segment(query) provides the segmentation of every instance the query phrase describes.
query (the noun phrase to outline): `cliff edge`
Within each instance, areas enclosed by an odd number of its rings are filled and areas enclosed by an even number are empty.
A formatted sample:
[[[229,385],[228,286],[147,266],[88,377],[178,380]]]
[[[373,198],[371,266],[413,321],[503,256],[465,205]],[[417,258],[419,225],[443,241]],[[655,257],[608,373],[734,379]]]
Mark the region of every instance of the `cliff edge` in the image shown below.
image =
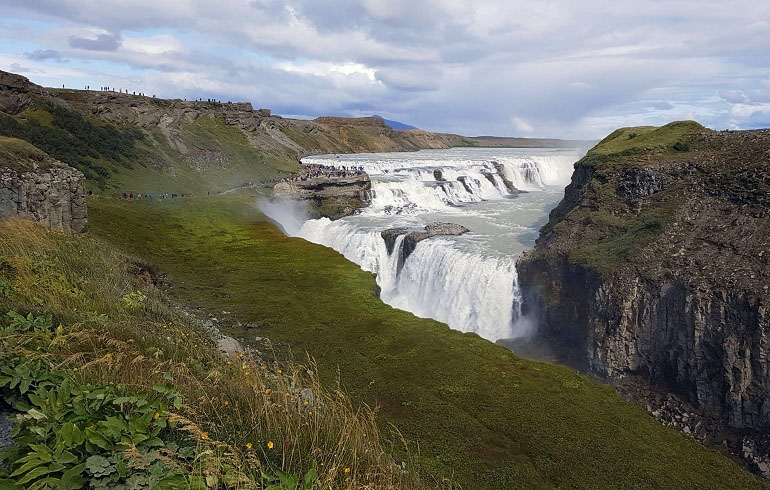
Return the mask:
[[[23,141],[11,138],[0,137],[0,219],[12,217],[30,218],[53,231],[72,233],[85,233],[87,228],[86,192],[82,173],[60,162],[54,160],[43,152]]]
[[[714,132],[692,122],[679,122],[660,127],[623,128],[604,139],[576,164],[571,184],[566,188],[564,200],[552,211],[533,250],[517,262],[521,284],[525,292],[524,312],[539,319],[539,337],[554,345],[568,361],[614,381],[621,390],[644,402],[648,410],[659,419],[707,443],[726,447],[764,476],[770,476],[770,310],[770,130]]]

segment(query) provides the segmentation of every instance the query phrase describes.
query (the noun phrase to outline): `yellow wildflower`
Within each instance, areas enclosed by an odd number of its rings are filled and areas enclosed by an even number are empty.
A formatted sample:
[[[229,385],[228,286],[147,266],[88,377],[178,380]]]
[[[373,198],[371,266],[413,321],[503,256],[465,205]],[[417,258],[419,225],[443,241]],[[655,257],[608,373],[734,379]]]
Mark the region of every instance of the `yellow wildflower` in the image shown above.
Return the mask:
[[[306,401],[308,400],[304,401],[304,405],[307,406],[308,405],[308,401]]]
[[[169,423],[173,423],[175,421],[174,417],[169,417],[168,421]]]
[[[265,394],[269,394],[271,390],[268,388],[266,389],[265,390]]]
[[[350,468],[348,467],[347,466],[344,470],[344,471],[346,474],[350,473]]]
[[[77,372],[78,370],[78,368],[76,367],[72,369],[74,370],[72,371]]]
[[[251,444],[250,442],[246,444],[246,448],[249,449],[253,448],[252,447],[252,442]]]
[[[229,401],[225,400],[224,402],[224,406],[228,406],[229,405]]]
[[[206,439],[208,438],[208,432],[202,432],[201,434],[201,438],[205,440]]]
[[[157,412],[155,413],[153,418],[156,420],[160,417],[160,414]]]
[[[274,445],[272,441],[268,441],[267,445],[268,449],[273,449]]]

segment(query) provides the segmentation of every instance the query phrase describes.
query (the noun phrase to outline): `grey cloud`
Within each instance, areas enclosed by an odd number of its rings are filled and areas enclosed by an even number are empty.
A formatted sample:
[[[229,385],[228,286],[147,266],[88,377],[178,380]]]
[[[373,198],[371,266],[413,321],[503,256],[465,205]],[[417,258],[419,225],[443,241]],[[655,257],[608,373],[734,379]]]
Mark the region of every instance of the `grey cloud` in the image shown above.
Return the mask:
[[[674,106],[670,103],[666,101],[656,101],[649,104],[649,108],[650,107],[657,110],[668,110],[673,108]]]
[[[720,98],[721,97],[729,102],[736,103],[740,103],[746,101],[746,97],[742,91],[738,90],[731,90],[723,89],[719,91]]]
[[[375,74],[376,79],[397,90],[412,91],[433,91],[438,90],[440,86],[441,72],[434,68],[426,66],[396,66],[377,70]]]
[[[11,71],[17,73],[36,73],[37,71],[25,66],[21,65],[18,63],[11,63],[10,66]]]
[[[69,42],[70,47],[77,49],[81,49],[95,51],[115,51],[121,46],[121,36],[118,34],[100,34],[94,39],[72,36],[70,37]]]
[[[40,50],[36,50],[32,52],[25,53],[25,57],[32,60],[39,61],[51,60],[58,61],[63,61],[61,54],[59,51],[51,49],[42,49]]]
[[[600,136],[605,124],[655,122],[675,109],[699,114],[716,125],[729,123],[731,104],[761,104],[770,100],[770,72],[761,61],[770,57],[770,25],[756,20],[770,18],[770,2],[737,0],[729,7],[722,2],[617,0],[610,5],[601,0],[532,2],[521,0],[458,1],[454,0],[285,0],[259,0],[236,2],[133,0],[131,9],[119,8],[125,0],[100,0],[97,7],[84,0],[5,0],[8,18],[44,20],[57,26],[41,40],[34,31],[18,42],[60,46],[67,58],[104,61],[148,71],[144,76],[170,92],[188,90],[193,79],[217,98],[252,98],[278,112],[319,115],[324,113],[355,114],[370,112],[392,114],[426,128],[471,133],[510,133],[512,116],[523,118],[534,127],[533,135]],[[374,82],[362,74],[321,76],[287,72],[272,66],[279,63],[359,64],[376,74]],[[163,52],[142,49],[140,36],[151,37],[159,32],[185,40]],[[97,29],[125,36],[104,34],[92,40],[82,33]]]

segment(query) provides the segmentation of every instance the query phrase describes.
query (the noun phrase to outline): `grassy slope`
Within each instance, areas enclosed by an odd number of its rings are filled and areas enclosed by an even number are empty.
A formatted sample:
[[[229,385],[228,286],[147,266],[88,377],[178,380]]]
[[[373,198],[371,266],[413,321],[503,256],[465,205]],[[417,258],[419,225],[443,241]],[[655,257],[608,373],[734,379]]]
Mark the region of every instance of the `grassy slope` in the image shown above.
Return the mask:
[[[226,357],[219,353],[208,332],[177,310],[154,284],[147,264],[119,252],[115,246],[92,238],[47,232],[29,221],[0,221],[0,367],[42,358],[46,365],[69,375],[74,385],[109,385],[132,394],[152,392],[155,383],[165,383],[167,373],[172,374],[174,387],[185,403],[157,415],[176,430],[160,433],[164,441],[192,442],[197,461],[181,462],[199,476],[202,470],[208,482],[236,469],[258,481],[260,471],[271,473],[278,468],[301,476],[313,467],[317,468],[319,488],[332,488],[415,489],[424,488],[418,477],[397,467],[383,447],[370,410],[353,406],[346,395],[334,389],[327,391],[320,388],[317,377],[306,363],[265,364],[249,357]],[[8,324],[7,311],[53,316],[50,328],[24,332],[5,328]],[[97,421],[84,417],[66,419],[80,425],[80,429]],[[0,383],[0,395],[8,400],[10,394],[5,383]],[[53,436],[35,442],[53,447]],[[244,484],[227,486],[232,489],[256,488]],[[171,446],[166,446],[167,456],[176,456]],[[62,423],[63,412],[59,412],[57,422]],[[4,469],[0,462],[0,480]]]
[[[379,425],[395,424],[419,455],[422,472],[450,476],[467,488],[762,488],[755,478],[733,463],[676,432],[662,427],[638,407],[623,401],[613,390],[590,382],[566,368],[521,360],[505,349],[474,336],[450,330],[442,324],[390,308],[374,297],[375,279],[330,249],[286,237],[255,213],[253,192],[241,192],[231,196],[182,201],[124,203],[97,199],[90,202],[90,227],[93,233],[157,263],[174,281],[173,295],[213,311],[229,310],[243,320],[261,324],[261,329],[239,332],[246,338],[256,334],[290,346],[298,356],[306,351],[315,357],[326,380],[339,370],[342,385],[357,399],[380,406]]]
[[[51,160],[45,153],[34,146],[22,140],[16,138],[0,136],[0,165],[19,171],[23,171],[31,169],[33,163],[43,167]]]

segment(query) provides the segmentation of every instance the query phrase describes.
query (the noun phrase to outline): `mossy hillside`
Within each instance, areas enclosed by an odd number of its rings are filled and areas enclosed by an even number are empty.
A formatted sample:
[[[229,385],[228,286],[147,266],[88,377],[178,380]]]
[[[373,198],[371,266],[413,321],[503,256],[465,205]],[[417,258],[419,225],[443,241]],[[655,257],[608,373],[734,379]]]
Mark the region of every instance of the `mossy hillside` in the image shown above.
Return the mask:
[[[39,169],[44,168],[52,163],[52,160],[46,153],[32,145],[22,140],[15,138],[0,136],[0,168],[8,168],[20,172],[30,170],[36,165]]]
[[[73,467],[91,454],[119,464],[134,466],[133,473],[144,475],[150,461],[162,460],[181,470],[189,484],[151,488],[221,488],[254,489],[263,472],[275,476],[316,474],[318,488],[418,489],[424,487],[413,471],[404,472],[394,463],[367,407],[354,406],[342,391],[322,389],[314,365],[290,360],[276,364],[248,356],[224,356],[218,352],[208,332],[176,308],[156,286],[152,266],[124,254],[108,243],[90,238],[51,233],[30,222],[0,220],[0,394],[23,413],[36,406],[48,414],[44,401],[27,392],[26,382],[38,392],[38,381],[66,379],[73,391],[93,392],[90,401],[101,392],[109,406],[83,412],[81,401],[70,407],[69,389],[55,395],[66,402],[53,421],[32,410],[24,435],[18,444],[40,444],[52,452],[60,442],[61,423],[73,423],[80,428],[69,433],[93,430],[91,445],[69,441],[69,449],[78,456],[60,461]],[[111,440],[121,441],[122,423],[115,424],[114,416],[129,422],[132,448],[97,438],[99,432]],[[172,396],[174,404],[145,406],[132,404],[131,399],[153,401],[159,393]],[[139,422],[161,439],[142,445],[133,423]],[[35,475],[56,477],[68,467],[53,466]],[[2,479],[8,477],[0,463],[0,488],[15,488]],[[39,386],[54,395],[58,383]],[[11,454],[9,462],[27,454]],[[29,427],[33,418],[43,427]],[[186,446],[185,454],[176,453],[179,446]],[[23,317],[5,314],[10,311],[23,313]],[[25,460],[15,463],[12,471],[23,465]],[[205,479],[207,485],[193,484]]]
[[[646,126],[620,128],[603,139],[587,152],[587,156],[619,154],[626,152],[633,152],[646,155],[655,153],[676,152],[686,151],[687,141],[693,134],[707,130],[696,121],[676,121],[660,127]]]
[[[259,325],[259,329],[237,332],[246,338],[263,335],[300,356],[307,350],[316,359],[323,379],[339,373],[341,385],[357,400],[381,407],[378,417],[380,428],[392,424],[404,435],[424,474],[446,475],[468,488],[764,488],[755,478],[718,453],[704,448],[680,433],[662,427],[637,406],[622,400],[611,388],[593,383],[566,368],[517,359],[511,352],[473,335],[452,331],[442,324],[388,307],[376,297],[374,278],[332,250],[285,236],[255,212],[255,193],[245,191],[221,197],[166,203],[125,203],[102,200],[91,202],[91,230],[101,238],[149,259],[170,275],[173,297],[220,312],[227,309],[241,321]]]
[[[43,150],[51,156],[80,170],[89,178],[103,183],[115,167],[130,167],[132,162],[137,158],[135,143],[142,138],[141,131],[132,127],[120,128],[84,117],[77,112],[60,105],[38,98],[35,108],[18,116],[13,116],[0,112],[0,135],[24,140]]]
[[[295,172],[300,168],[298,162],[284,155],[271,152],[251,146],[241,130],[235,127],[227,125],[222,118],[202,116],[178,129],[185,145],[196,149],[197,153],[185,156],[174,150],[165,135],[157,127],[147,131],[149,140],[139,144],[142,157],[139,161],[141,167],[125,171],[121,170],[114,174],[108,187],[114,191],[140,193],[214,194],[241,186],[245,182],[256,182]]]
[[[575,165],[590,174],[590,178],[580,190],[582,202],[593,204],[575,207],[565,215],[556,212],[542,230],[542,235],[570,235],[569,249],[566,254],[570,261],[585,265],[604,275],[613,274],[623,265],[633,261],[641,250],[672,223],[679,207],[687,195],[677,183],[650,197],[641,212],[632,211],[627,204],[616,192],[624,171],[662,165],[669,161],[676,162],[691,158],[699,149],[692,143],[693,137],[708,130],[694,121],[678,121],[659,127],[632,127],[618,129],[602,140]]]
[[[284,154],[268,152],[249,144],[241,130],[227,125],[222,118],[202,116],[178,129],[181,143],[192,150],[190,155],[181,154],[158,128],[142,129],[132,125],[117,125],[86,116],[63,105],[38,97],[33,108],[15,116],[0,112],[0,136],[12,137],[23,140],[46,152],[53,158],[68,164],[82,171],[93,189],[100,192],[166,193],[217,192],[233,188],[247,181],[255,181],[297,171],[299,166],[297,161]]]

